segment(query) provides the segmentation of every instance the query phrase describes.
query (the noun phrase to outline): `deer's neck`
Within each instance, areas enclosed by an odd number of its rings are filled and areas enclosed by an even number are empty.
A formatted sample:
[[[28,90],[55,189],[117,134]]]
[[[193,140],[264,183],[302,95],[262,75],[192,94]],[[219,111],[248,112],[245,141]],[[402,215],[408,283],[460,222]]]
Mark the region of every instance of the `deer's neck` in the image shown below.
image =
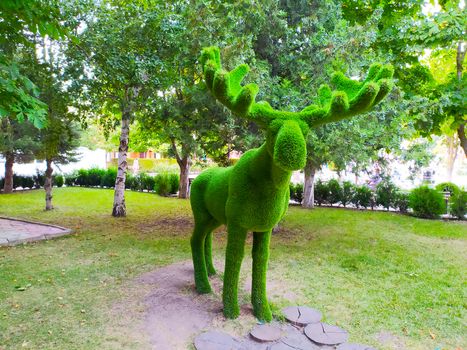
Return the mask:
[[[276,188],[287,186],[289,184],[292,172],[282,169],[275,164],[271,155],[268,150],[268,144],[264,143],[257,151],[257,153],[254,165],[254,173],[264,178],[272,180]]]

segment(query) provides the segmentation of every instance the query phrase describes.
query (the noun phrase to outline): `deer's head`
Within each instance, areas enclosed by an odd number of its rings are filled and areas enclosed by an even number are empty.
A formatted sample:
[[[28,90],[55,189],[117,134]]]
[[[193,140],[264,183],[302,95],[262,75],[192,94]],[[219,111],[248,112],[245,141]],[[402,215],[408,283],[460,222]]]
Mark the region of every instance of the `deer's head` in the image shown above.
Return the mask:
[[[392,89],[393,68],[389,65],[373,64],[370,69],[366,79],[360,82],[347,78],[340,72],[334,74],[331,79],[331,85],[336,89],[332,90],[328,85],[322,85],[318,92],[318,101],[299,112],[292,112],[275,110],[265,101],[256,102],[255,98],[259,87],[255,84],[240,85],[249,70],[247,64],[241,64],[230,72],[223,70],[221,64],[219,47],[208,47],[203,50],[200,57],[206,84],[215,97],[235,114],[239,116],[253,121],[266,131],[268,150],[276,164],[285,170],[297,170],[304,167],[306,160],[306,145],[305,138],[310,128],[315,128],[321,125],[353,116],[369,110],[383,99]]]

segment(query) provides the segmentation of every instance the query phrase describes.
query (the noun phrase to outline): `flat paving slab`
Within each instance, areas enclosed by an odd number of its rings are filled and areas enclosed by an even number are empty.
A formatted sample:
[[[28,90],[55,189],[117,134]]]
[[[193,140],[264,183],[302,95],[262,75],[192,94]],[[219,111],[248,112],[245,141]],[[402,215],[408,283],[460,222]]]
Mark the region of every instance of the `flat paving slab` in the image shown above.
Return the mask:
[[[65,235],[71,233],[70,229],[65,228],[58,226],[16,219],[0,217],[0,246],[10,246],[26,242],[48,239]]]

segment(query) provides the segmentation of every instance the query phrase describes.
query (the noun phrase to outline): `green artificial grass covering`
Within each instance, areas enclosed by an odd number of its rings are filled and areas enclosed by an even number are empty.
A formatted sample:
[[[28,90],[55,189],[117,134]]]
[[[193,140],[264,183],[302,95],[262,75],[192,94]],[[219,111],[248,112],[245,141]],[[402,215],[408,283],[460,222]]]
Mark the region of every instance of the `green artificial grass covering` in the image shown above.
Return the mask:
[[[254,232],[252,287],[251,299],[255,316],[261,321],[270,321],[272,316],[266,293],[266,276],[269,254],[269,245],[272,228],[281,220],[287,209],[290,195],[289,184],[292,171],[302,169],[306,161],[306,137],[309,129],[365,112],[381,101],[391,89],[393,71],[392,66],[372,65],[365,81],[359,82],[347,78],[341,73],[335,73],[331,80],[334,90],[326,84],[319,89],[319,104],[309,106],[298,112],[276,111],[266,101],[255,102],[259,87],[255,84],[241,85],[250,68],[243,63],[229,72],[222,68],[219,47],[208,47],[203,50],[200,58],[207,87],[215,98],[238,116],[255,122],[266,131],[266,141],[260,148],[247,151],[233,167],[209,169],[196,178],[191,187],[191,202],[195,223],[191,244],[196,287],[199,293],[209,293],[211,289],[207,275],[215,273],[211,263],[211,231],[223,224],[227,225],[228,237],[226,252],[223,294],[224,316],[235,319],[239,314],[238,297],[238,281],[244,253],[245,239],[249,231]]]

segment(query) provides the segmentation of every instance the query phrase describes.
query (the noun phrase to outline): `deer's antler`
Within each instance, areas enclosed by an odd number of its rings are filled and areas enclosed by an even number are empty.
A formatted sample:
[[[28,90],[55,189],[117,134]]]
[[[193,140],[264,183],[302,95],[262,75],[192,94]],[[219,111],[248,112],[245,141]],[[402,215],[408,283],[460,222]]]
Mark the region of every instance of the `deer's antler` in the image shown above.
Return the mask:
[[[249,119],[263,125],[267,125],[273,119],[300,119],[304,121],[311,127],[316,127],[328,123],[337,121],[367,111],[377,104],[391,91],[393,84],[392,80],[393,72],[392,66],[376,64],[371,66],[367,77],[362,83],[348,78],[339,72],[332,76],[331,83],[335,88],[334,92],[328,85],[322,85],[318,93],[319,97],[317,105],[311,105],[298,112],[291,112],[275,110],[266,101],[254,102],[259,87],[255,84],[240,85],[243,79],[247,74],[250,68],[245,64],[240,65],[230,72],[223,70],[221,64],[219,47],[210,47],[203,50],[200,58],[207,86],[218,100],[239,116]]]

